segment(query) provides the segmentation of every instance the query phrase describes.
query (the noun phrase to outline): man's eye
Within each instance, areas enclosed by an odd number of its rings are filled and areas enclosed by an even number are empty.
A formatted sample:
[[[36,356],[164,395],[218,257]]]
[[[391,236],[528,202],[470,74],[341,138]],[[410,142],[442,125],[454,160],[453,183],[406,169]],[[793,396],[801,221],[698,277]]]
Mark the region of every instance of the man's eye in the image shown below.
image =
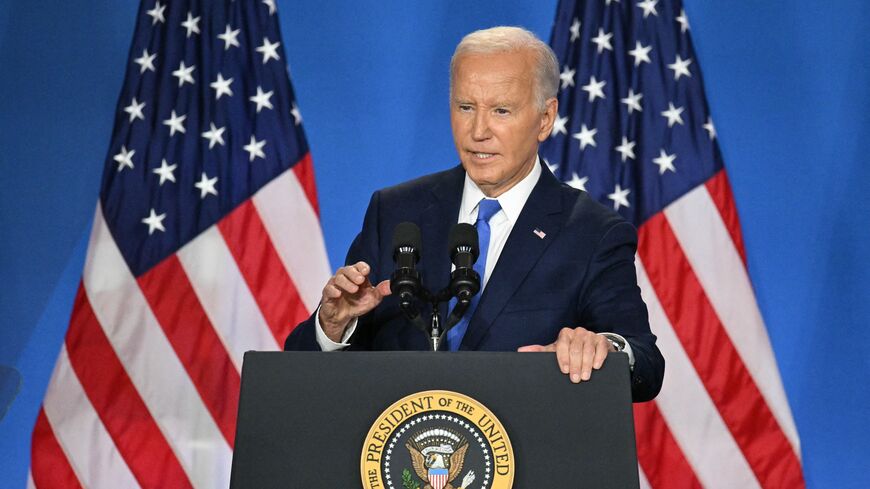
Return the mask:
[[[495,111],[496,114],[501,115],[506,115],[510,114],[510,111],[508,109],[504,108],[496,108]]]
[[[458,107],[460,111],[465,112],[470,112],[472,109],[473,108],[469,105],[467,104],[460,104]]]

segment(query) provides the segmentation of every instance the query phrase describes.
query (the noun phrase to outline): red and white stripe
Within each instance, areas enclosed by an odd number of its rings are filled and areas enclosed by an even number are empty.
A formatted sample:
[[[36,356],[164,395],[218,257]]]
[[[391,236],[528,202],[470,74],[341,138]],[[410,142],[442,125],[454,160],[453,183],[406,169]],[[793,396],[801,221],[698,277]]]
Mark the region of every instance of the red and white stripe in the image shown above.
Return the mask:
[[[731,487],[803,488],[799,440],[767,333],[749,281],[737,214],[724,170],[668,206],[640,227],[637,263],[638,283],[649,310],[651,327],[668,365],[662,390],[654,402],[634,406],[642,484],[654,488]]]
[[[59,357],[33,435],[31,470],[27,487],[149,488],[174,487],[228,487],[243,353],[249,350],[276,350],[296,323],[310,314],[319,299],[319,287],[330,275],[318,214],[310,159],[307,155],[292,170],[288,170],[224,218],[139,278],[132,275],[107,227],[100,204],[96,210],[85,269],[63,349]]]

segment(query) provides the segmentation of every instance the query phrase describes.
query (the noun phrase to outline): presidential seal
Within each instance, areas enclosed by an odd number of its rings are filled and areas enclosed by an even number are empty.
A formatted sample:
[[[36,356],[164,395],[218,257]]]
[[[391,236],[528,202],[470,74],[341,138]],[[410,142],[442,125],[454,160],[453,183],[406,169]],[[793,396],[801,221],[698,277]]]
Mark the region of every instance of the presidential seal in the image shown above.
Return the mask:
[[[506,489],[512,487],[515,470],[513,451],[507,434],[500,422],[484,405],[465,395],[449,391],[425,391],[407,396],[387,408],[375,421],[364,442],[361,458],[361,475],[363,487],[369,489]]]

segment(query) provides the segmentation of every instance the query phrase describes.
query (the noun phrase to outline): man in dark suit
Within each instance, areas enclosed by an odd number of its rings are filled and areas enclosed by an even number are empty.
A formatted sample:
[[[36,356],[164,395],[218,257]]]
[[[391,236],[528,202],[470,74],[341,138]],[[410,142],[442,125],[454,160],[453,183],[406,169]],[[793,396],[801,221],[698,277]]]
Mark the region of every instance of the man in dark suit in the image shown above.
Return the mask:
[[[346,266],[339,269],[324,287],[320,308],[288,336],[284,349],[427,350],[427,337],[405,318],[390,293],[389,277],[393,269],[391,236],[396,225],[407,220],[422,227],[423,251],[419,266],[425,287],[435,291],[448,284],[450,267],[447,246],[448,230],[458,222],[476,223],[481,235],[481,281],[483,289],[461,323],[448,333],[448,344],[453,350],[554,351],[561,370],[575,382],[589,379],[611,351],[626,351],[632,366],[632,394],[635,401],[651,400],[660,390],[665,365],[651,332],[635,274],[636,230],[617,214],[595,202],[585,193],[560,183],[538,159],[537,146],[549,136],[557,113],[558,65],[550,48],[526,30],[499,26],[467,35],[458,46],[451,63],[451,124],[461,166],[374,193],[361,232],[350,247]]]

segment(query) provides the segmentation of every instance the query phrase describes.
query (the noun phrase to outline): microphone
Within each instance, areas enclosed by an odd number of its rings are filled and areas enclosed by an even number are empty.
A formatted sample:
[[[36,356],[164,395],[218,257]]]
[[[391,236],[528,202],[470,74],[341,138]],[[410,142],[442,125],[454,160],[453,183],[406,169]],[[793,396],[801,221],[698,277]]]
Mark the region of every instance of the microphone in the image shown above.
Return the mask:
[[[422,247],[421,231],[416,224],[409,222],[403,222],[395,227],[392,240],[393,250],[393,259],[396,264],[396,268],[391,277],[391,282],[390,286],[392,293],[398,296],[403,309],[411,307],[414,299],[419,295],[421,288],[420,273],[415,269],[420,258]]]
[[[448,237],[448,250],[455,269],[451,274],[450,293],[457,298],[458,304],[466,305],[480,289],[480,277],[473,267],[479,255],[478,233],[475,227],[466,223],[459,223],[452,228]]]

